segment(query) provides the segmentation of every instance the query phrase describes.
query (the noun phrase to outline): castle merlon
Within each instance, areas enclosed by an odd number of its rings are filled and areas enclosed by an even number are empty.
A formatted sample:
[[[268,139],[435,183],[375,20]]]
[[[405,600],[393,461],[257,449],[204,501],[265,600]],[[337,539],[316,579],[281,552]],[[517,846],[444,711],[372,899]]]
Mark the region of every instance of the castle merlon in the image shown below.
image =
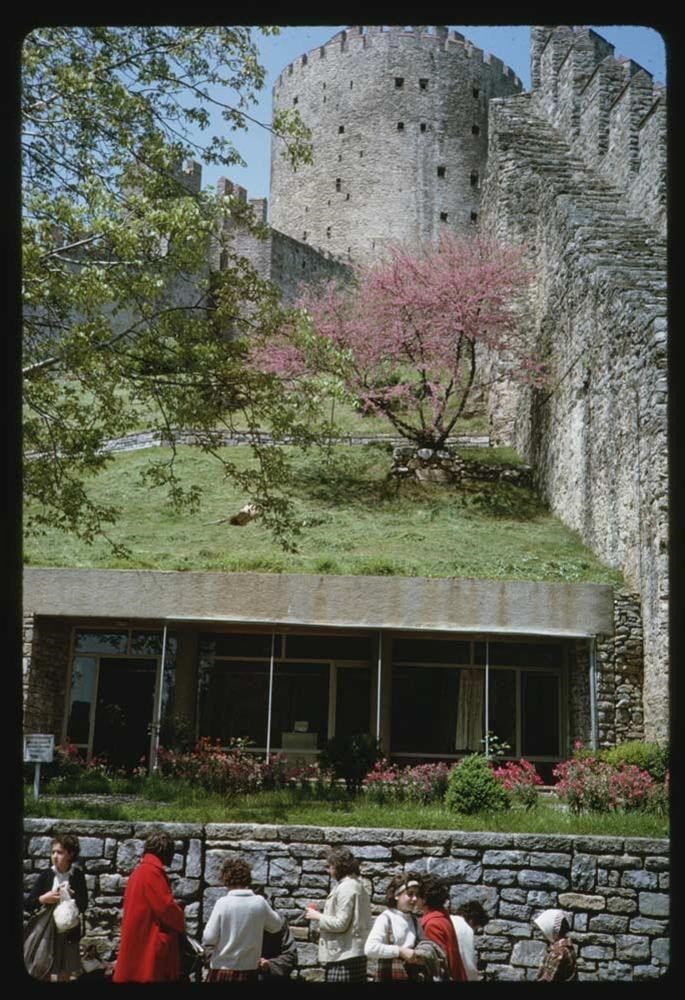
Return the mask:
[[[388,44],[393,47],[405,41],[416,45],[458,54],[463,57],[489,66],[491,72],[513,79],[518,86],[522,85],[515,72],[497,57],[477,47],[460,33],[442,26],[414,26],[409,29],[401,26],[386,26],[375,25],[349,27],[338,32],[325,43],[301,55],[286,66],[275,80],[274,91],[285,82],[285,78],[305,71],[310,62],[336,56],[337,54],[373,48],[375,39],[381,37],[388,40]]]

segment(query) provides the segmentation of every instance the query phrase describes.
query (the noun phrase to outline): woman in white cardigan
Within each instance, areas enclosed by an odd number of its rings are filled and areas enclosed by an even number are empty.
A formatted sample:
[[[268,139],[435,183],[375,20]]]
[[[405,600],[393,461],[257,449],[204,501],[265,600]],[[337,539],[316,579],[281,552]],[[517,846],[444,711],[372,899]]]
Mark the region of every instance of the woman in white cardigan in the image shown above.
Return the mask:
[[[372,921],[369,889],[361,877],[359,862],[347,848],[333,848],[326,855],[330,876],[338,882],[327,898],[322,912],[313,904],[308,905],[305,912],[306,919],[318,922],[320,934],[319,943],[319,960],[324,967],[326,982],[366,982],[367,964],[364,947]]]
[[[377,981],[395,981],[419,979],[419,967],[425,960],[416,950],[416,946],[424,937],[420,922],[415,915],[417,892],[419,882],[417,877],[410,873],[396,876],[391,880],[386,893],[386,909],[376,918],[365,945],[365,955],[377,961]]]

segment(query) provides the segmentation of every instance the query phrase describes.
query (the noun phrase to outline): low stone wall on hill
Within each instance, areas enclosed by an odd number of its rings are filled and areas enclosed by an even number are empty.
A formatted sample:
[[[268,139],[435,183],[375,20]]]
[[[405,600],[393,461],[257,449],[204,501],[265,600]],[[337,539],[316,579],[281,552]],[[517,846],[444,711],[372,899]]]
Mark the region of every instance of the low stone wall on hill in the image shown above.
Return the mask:
[[[584,836],[231,824],[160,824],[94,821],[63,821],[45,818],[24,821],[24,881],[28,893],[36,873],[47,864],[52,836],[56,830],[78,834],[89,893],[85,942],[95,942],[102,959],[114,959],[118,946],[122,896],[128,876],[138,862],[147,832],[162,825],[176,840],[176,852],[169,872],[175,898],[184,906],[189,933],[199,935],[217,898],[225,891],[219,884],[220,865],[228,855],[241,855],[251,864],[254,884],[264,885],[275,906],[290,923],[297,938],[301,974],[311,981],[323,978],[315,944],[308,941],[303,913],[306,902],[325,899],[331,885],[324,856],[329,845],[348,845],[362,862],[362,874],[371,882],[374,913],[381,912],[386,885],[395,873],[406,870],[430,871],[449,882],[451,912],[467,900],[478,899],[491,917],[483,935],[476,938],[479,961],[486,980],[534,980],[545,945],[532,939],[530,921],[541,909],[558,906],[570,912],[580,980],[653,980],[665,974],[669,960],[669,841],[661,839]]]

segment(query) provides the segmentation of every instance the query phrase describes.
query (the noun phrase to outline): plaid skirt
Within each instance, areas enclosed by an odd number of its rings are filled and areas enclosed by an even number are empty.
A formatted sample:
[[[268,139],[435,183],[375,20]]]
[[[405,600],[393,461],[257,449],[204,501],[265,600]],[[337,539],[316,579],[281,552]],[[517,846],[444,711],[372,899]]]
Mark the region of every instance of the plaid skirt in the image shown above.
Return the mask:
[[[416,981],[420,980],[420,972],[417,967],[407,966],[405,962],[399,958],[391,959],[379,959],[377,963],[376,980],[380,982],[387,981]]]
[[[258,975],[257,970],[247,970],[219,969],[210,968],[208,971],[206,982],[223,982],[227,981],[250,982],[256,982]]]
[[[358,983],[367,981],[367,960],[366,956],[362,955],[350,959],[326,964],[325,969],[325,982],[337,982]]]

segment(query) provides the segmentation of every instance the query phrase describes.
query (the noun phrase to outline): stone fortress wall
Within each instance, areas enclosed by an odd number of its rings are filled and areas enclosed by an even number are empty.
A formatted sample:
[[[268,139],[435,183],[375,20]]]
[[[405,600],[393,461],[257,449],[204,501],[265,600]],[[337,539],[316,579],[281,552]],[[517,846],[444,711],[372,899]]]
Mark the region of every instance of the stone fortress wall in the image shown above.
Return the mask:
[[[369,263],[377,259],[387,242],[434,241],[442,231],[469,232],[477,222],[482,178],[486,160],[489,99],[518,93],[523,87],[513,72],[495,57],[486,55],[456,32],[440,27],[412,27],[356,26],[338,33],[324,45],[300,56],[280,73],[273,90],[274,111],[297,109],[312,132],[314,163],[292,172],[277,141],[272,144],[271,181],[271,223],[277,230],[347,261]]]
[[[644,627],[644,730],[647,739],[665,739],[668,732],[668,553],[666,368],[665,93],[635,62],[614,59],[611,46],[592,30],[563,27],[532,29],[532,94],[491,102],[488,163],[483,196],[482,226],[485,230],[528,246],[534,279],[527,313],[531,342],[547,355],[554,379],[553,387],[536,391],[505,385],[490,396],[492,443],[510,443],[535,468],[536,484],[554,511],[609,565],[621,568],[629,588],[639,597]]]
[[[232,224],[235,249],[252,261],[262,276],[276,281],[291,301],[301,282],[346,275],[348,264],[378,259],[387,241],[433,239],[442,230],[489,233],[528,245],[534,280],[526,314],[532,343],[547,355],[556,383],[538,393],[500,381],[489,396],[491,444],[511,444],[536,470],[536,484],[554,512],[609,565],[620,568],[642,614],[644,629],[644,706],[631,701],[629,730],[644,728],[645,739],[666,738],[668,714],[668,550],[666,401],[666,91],[632,60],[614,58],[612,46],[592,29],[548,26],[531,28],[531,94],[522,94],[520,82],[507,67],[447,28],[352,27],[285,67],[274,86],[274,108],[298,108],[313,132],[315,164],[292,173],[275,142],[272,153],[271,226],[263,242]],[[258,219],[266,219],[266,199],[250,199]],[[222,180],[219,188],[247,199],[245,190]],[[616,675],[615,689],[635,682]],[[617,727],[607,720],[605,742]]]
[[[153,824],[80,820],[62,821],[47,818],[24,820],[24,888],[28,894],[38,871],[46,866],[53,833],[74,832],[82,844],[79,865],[84,869],[89,893],[84,944],[93,943],[104,960],[113,960],[118,949],[122,901],[126,880],[141,856],[144,839],[152,828],[162,827],[175,839],[175,853],[169,872],[174,897],[184,906],[187,930],[200,935],[216,900],[226,892],[219,884],[220,867],[228,856],[240,856],[251,864],[254,884],[264,886],[276,909],[287,919],[296,938],[301,976],[314,982],[324,979],[316,944],[308,941],[303,912],[308,901],[323,903],[330,886],[325,857],[328,846],[349,846],[361,863],[361,874],[371,883],[373,914],[382,911],[385,890],[392,876],[400,871],[428,871],[448,881],[452,913],[467,900],[478,900],[490,916],[484,934],[476,937],[477,956],[488,980],[534,981],[545,945],[532,937],[530,921],[541,909],[560,906],[570,913],[580,981],[632,981],[660,979],[669,967],[669,909],[670,863],[668,839],[416,830],[373,829],[242,824]]]

